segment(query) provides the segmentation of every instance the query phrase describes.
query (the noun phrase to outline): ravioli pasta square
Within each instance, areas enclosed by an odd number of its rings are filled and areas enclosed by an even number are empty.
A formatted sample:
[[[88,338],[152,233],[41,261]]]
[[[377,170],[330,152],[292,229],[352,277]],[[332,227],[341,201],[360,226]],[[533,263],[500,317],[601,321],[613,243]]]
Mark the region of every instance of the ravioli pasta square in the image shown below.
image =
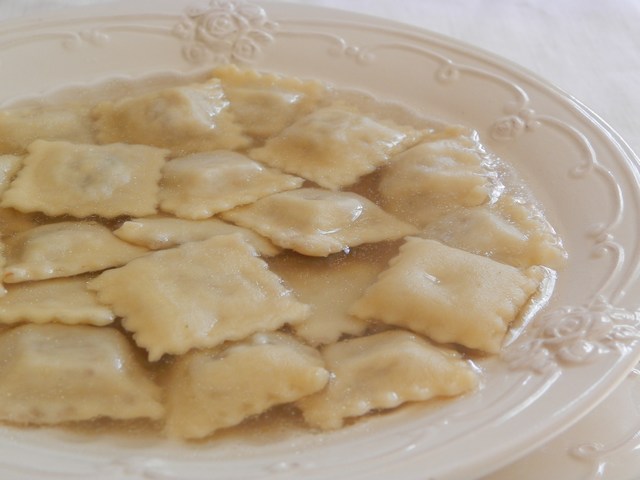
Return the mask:
[[[207,82],[166,88],[158,91],[100,103],[92,111],[95,121],[98,142],[103,144],[120,142],[149,145],[169,149],[176,155],[219,149],[237,149],[250,145],[250,139],[242,133],[242,128],[235,121],[229,110],[229,102],[224,93],[219,79],[211,79]]]
[[[4,275],[4,268],[6,265],[6,254],[5,252],[6,248],[4,243],[0,241],[0,274]],[[0,281],[0,298],[4,297],[6,295],[7,291],[3,282]]]
[[[5,252],[6,264],[3,276],[3,282],[11,283],[71,276],[83,273],[98,271],[122,265],[135,258],[148,253],[147,249],[127,243],[114,236],[108,228],[95,222],[60,222],[38,226],[15,235],[5,240]]]
[[[305,180],[266,167],[237,152],[220,150],[215,152],[195,154],[169,161],[163,168],[163,176],[159,196],[161,209],[182,218],[196,220],[210,217],[217,213],[242,205],[251,203],[260,198],[278,192],[299,188]]]
[[[15,175],[22,165],[22,157],[15,155],[0,155],[0,195],[6,190]]]
[[[457,209],[433,222],[424,229],[424,235],[429,238],[437,240],[449,246],[492,258],[497,261],[517,266],[523,259],[521,254],[528,246],[528,237],[514,225],[494,213],[488,208],[482,206],[468,209]],[[452,227],[457,224],[457,228]]]
[[[388,324],[404,327],[429,337],[438,343],[456,343],[466,347],[492,353],[498,352],[510,324],[514,321],[525,304],[537,289],[544,275],[540,267],[531,267],[524,271],[488,258],[446,246],[434,240],[409,237],[397,256],[390,261],[390,267],[380,274],[379,278],[351,308],[349,312],[363,319],[371,318],[380,320]]]
[[[225,222],[217,218],[210,218],[202,220],[190,220],[166,216],[154,216],[128,220],[113,232],[119,238],[130,243],[154,250],[170,248],[185,243],[204,240],[216,236],[238,233],[263,256],[274,256],[280,253],[281,249],[277,247],[268,239],[248,229]]]
[[[512,257],[514,262],[518,265],[540,264],[555,269],[561,269],[567,262],[567,253],[563,246],[562,241],[552,226],[535,204],[525,202],[512,196],[503,195],[495,204],[494,210],[496,215],[518,228],[527,238],[527,245],[521,252],[519,257]]]
[[[520,204],[513,199],[504,196],[493,205],[473,208],[456,210],[434,222],[424,229],[424,235],[430,238],[436,239],[448,245],[474,253],[487,256],[501,262],[521,268],[536,265],[542,265],[554,269],[561,268],[566,260],[566,252],[552,228],[531,209]]]
[[[87,290],[87,282],[91,277],[80,276],[14,284],[8,286],[6,295],[0,299],[0,323],[11,324],[22,322],[41,323],[86,324],[102,326],[112,323],[115,317],[112,311],[99,303],[94,293]]]
[[[51,216],[69,215],[77,217],[96,215],[109,218],[125,215],[148,215],[156,213],[161,169],[168,151],[141,145],[116,144],[100,146],[38,140],[29,146],[29,154],[23,159],[24,166],[3,196],[1,205],[25,212],[42,212]]]
[[[312,111],[326,92],[324,85],[316,81],[305,81],[292,77],[283,76],[270,73],[263,73],[252,70],[241,69],[231,64],[216,68],[213,72],[213,76],[220,79],[226,94],[230,101],[230,108],[236,119],[242,126],[245,133],[255,138],[264,138],[277,134],[299,117]]]
[[[251,150],[249,156],[268,165],[302,177],[312,181],[324,188],[337,189],[353,184],[361,177],[372,172],[381,165],[386,164],[391,156],[409,147],[419,139],[419,133],[411,127],[404,127],[384,123],[346,108],[334,106],[319,109],[301,118],[285,129],[278,135],[267,140],[264,146]]]
[[[251,416],[259,414],[276,405],[292,402],[323,389],[330,376],[319,353],[314,349],[304,345],[287,335],[274,333],[261,333],[223,349],[193,351],[182,357],[173,365],[168,390],[166,430],[169,436],[187,439],[203,438],[220,429],[236,425]]]
[[[35,226],[33,219],[20,213],[13,209],[0,207],[0,238],[8,237],[15,233]],[[6,190],[16,173],[22,165],[22,157],[14,155],[0,155],[0,196]],[[0,243],[0,269],[5,266],[4,249],[4,245]],[[4,295],[7,291],[0,285],[0,296]]]
[[[213,347],[227,340],[238,340],[258,331],[276,330],[286,324],[302,321],[309,313],[309,307],[297,300],[276,275],[269,271],[267,264],[257,256],[257,252],[238,234],[218,236],[198,242],[185,243],[173,249],[157,251],[132,261],[123,267],[106,271],[89,283],[89,288],[97,292],[99,300],[112,308],[115,313],[123,318],[122,325],[131,332],[136,343],[147,350],[150,361],[158,360],[165,354],[183,354],[193,348]]]
[[[296,255],[281,255],[269,260],[270,268],[290,286],[302,302],[314,305],[308,318],[293,327],[297,336],[314,346],[336,342],[344,335],[362,335],[370,325],[368,322],[347,313],[348,307],[363,294],[367,287],[374,283],[378,274],[385,268],[381,265],[366,258],[361,258],[353,252],[348,255],[333,256],[328,259]]]
[[[17,424],[53,424],[86,420],[104,417],[123,420],[137,418],[160,419],[164,413],[160,388],[148,379],[148,374],[138,362],[132,348],[123,335],[115,329],[105,327],[25,324],[0,334],[0,374],[3,379],[0,389],[0,419]]]
[[[40,107],[0,110],[0,154],[23,154],[31,143],[38,139],[47,140],[63,140],[78,143],[93,143],[92,123],[87,109],[78,107],[54,108]]]
[[[314,188],[302,188],[265,197],[252,204],[221,213],[224,219],[253,230],[270,239],[277,245],[309,256],[327,256],[362,244],[396,239],[418,232],[415,228],[386,213],[371,201],[355,193],[333,191]]]
[[[395,330],[335,343],[324,348],[321,353],[331,374],[329,384],[324,390],[297,401],[297,406],[301,409],[305,419],[311,426],[325,430],[341,428],[346,420],[364,415],[372,411],[394,408],[406,402],[427,400],[441,396],[457,396],[477,388],[478,381],[475,373],[468,363],[455,351],[434,345],[408,332]]]
[[[483,165],[484,154],[470,138],[463,136],[452,139],[445,139],[422,143],[394,157],[382,176],[379,186],[382,205],[386,210],[411,223],[423,227],[455,207],[471,207],[481,205],[489,201],[493,190],[491,177],[496,175]]]

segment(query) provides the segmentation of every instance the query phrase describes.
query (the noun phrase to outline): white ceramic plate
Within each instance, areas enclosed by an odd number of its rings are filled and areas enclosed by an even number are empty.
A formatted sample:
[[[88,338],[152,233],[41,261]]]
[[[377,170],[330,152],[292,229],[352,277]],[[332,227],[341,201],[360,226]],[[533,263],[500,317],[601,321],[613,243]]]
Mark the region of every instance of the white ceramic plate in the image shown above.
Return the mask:
[[[219,62],[233,61],[263,69],[325,80],[342,87],[361,89],[382,99],[399,102],[446,121],[466,124],[478,130],[488,148],[517,166],[547,209],[547,214],[562,236],[571,258],[568,267],[561,273],[552,302],[498,358],[483,362],[484,387],[477,394],[437,406],[414,405],[331,434],[272,435],[267,441],[229,437],[191,447],[141,438],[89,437],[56,430],[0,430],[0,471],[3,479],[270,479],[469,479],[488,473],[526,453],[586,414],[622,380],[640,356],[639,272],[640,192],[636,157],[606,124],[573,98],[516,66],[468,46],[422,30],[369,17],[313,7],[278,3],[151,1],[72,10],[39,20],[23,20],[0,25],[0,105],[49,93],[71,85],[94,84],[108,78],[145,76],[160,72],[191,73]]]

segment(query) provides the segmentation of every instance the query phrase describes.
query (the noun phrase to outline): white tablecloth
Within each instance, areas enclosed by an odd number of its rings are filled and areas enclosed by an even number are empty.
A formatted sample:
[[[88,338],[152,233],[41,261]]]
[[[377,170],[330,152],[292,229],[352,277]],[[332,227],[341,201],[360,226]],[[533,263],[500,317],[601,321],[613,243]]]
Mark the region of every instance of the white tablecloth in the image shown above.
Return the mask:
[[[636,90],[640,82],[640,0],[347,0],[288,0],[303,3],[327,6],[371,14],[423,27],[469,43],[514,61],[571,93],[607,121],[630,145],[636,152],[640,152],[640,93]],[[593,439],[597,429],[606,428],[618,419],[616,405],[629,409],[627,396],[637,386],[627,384],[622,392],[565,434],[521,461],[487,478],[491,480],[555,478],[556,464],[563,463],[567,469],[567,446]],[[569,480],[586,478],[614,480],[640,479],[640,454],[635,451],[640,441],[635,440],[632,421],[623,436],[610,442],[611,451],[588,464],[578,465],[571,475],[561,477]],[[0,20],[18,17],[36,11],[45,12],[67,6],[107,3],[113,0],[0,0]]]

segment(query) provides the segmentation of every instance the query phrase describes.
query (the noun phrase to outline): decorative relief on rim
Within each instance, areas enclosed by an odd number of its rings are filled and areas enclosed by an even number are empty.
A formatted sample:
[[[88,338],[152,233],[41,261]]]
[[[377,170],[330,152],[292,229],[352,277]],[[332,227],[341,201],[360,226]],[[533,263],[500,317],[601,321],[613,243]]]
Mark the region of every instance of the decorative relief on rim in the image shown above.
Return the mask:
[[[273,35],[277,28],[277,24],[269,20],[264,9],[258,5],[236,0],[211,0],[207,8],[191,7],[187,9],[185,18],[173,29],[173,33],[185,42],[183,50],[186,59],[194,63],[201,64],[207,62],[216,63],[241,62],[245,63],[254,61],[261,52],[263,47],[273,42]]]
[[[602,296],[589,305],[576,307],[572,306],[560,308],[537,317],[522,337],[504,349],[502,356],[512,369],[527,369],[539,372],[545,372],[558,367],[559,363],[572,364],[579,364],[595,360],[598,355],[611,352],[626,353],[633,342],[640,340],[640,312],[633,312],[613,306]]]
[[[91,30],[87,30],[81,31],[75,34],[69,34],[68,38],[64,39],[62,43],[63,47],[69,50],[73,50],[79,48],[84,43],[97,47],[105,46],[110,40],[110,36],[100,30],[95,29]]]
[[[491,135],[495,140],[502,141],[509,141],[520,136],[527,131],[531,131],[539,127],[540,123],[535,117],[535,112],[530,109],[523,109],[522,111],[515,114],[507,115],[496,120],[491,129]]]
[[[110,40],[110,36],[103,31],[96,29],[87,29],[74,32],[64,31],[66,32],[54,32],[46,34],[19,36],[0,43],[0,51],[9,49],[35,42],[48,42],[52,40],[58,40],[63,48],[70,51],[74,51],[84,44],[96,47],[101,47],[106,45]],[[0,65],[2,65],[1,58]]]
[[[70,50],[75,50],[84,44],[95,47],[102,47],[111,40],[110,32],[123,32],[128,31],[174,37],[185,43],[182,50],[185,60],[194,64],[239,62],[244,63],[251,63],[259,57],[265,47],[273,42],[278,26],[268,18],[265,10],[261,6],[241,0],[210,0],[209,5],[205,7],[188,7],[181,20],[177,16],[149,15],[141,15],[131,16],[132,23],[109,24],[101,28],[85,29],[80,28],[76,31],[52,31],[42,34],[12,32],[8,39],[0,43],[0,51],[35,42],[59,39],[63,48]],[[173,26],[153,25],[158,19],[166,24],[167,16],[174,20]],[[81,23],[72,20],[67,24]]]

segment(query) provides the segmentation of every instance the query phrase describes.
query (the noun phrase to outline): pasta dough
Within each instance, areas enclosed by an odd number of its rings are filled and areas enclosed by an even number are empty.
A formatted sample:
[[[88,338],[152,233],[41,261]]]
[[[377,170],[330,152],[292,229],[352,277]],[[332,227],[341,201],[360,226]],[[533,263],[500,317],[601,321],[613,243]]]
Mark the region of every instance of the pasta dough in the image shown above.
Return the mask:
[[[0,386],[0,419],[14,423],[29,424],[50,424],[106,417],[117,419],[147,418],[158,419],[164,415],[160,389],[148,379],[148,375],[137,361],[134,352],[123,335],[116,330],[106,327],[26,324],[0,334],[0,374],[3,380]]]
[[[268,140],[264,146],[251,150],[251,157],[268,165],[305,178],[329,189],[337,189],[353,184],[361,177],[372,172],[378,167],[388,162],[390,157],[415,143],[419,137],[419,133],[412,128],[386,124],[346,108],[335,106],[319,109],[298,120],[284,130],[278,135]]]
[[[512,196],[503,195],[495,204],[494,212],[502,219],[518,228],[527,238],[527,246],[507,260],[517,266],[544,265],[559,271],[566,264],[567,253],[563,246],[562,241],[546,218],[542,214],[535,204],[524,202]]]
[[[0,155],[0,195],[4,192],[17,172],[22,166],[22,157],[14,155]]]
[[[372,411],[393,408],[410,401],[423,401],[438,396],[456,396],[472,390],[479,384],[475,373],[456,351],[435,346],[416,336],[400,330],[395,330],[335,343],[324,348],[321,353],[331,374],[328,388],[297,402],[307,422],[314,427],[322,429],[334,429],[342,427],[346,419],[364,415]]]
[[[158,360],[165,354],[181,355],[193,348],[213,347],[227,340],[239,340],[258,331],[276,330],[286,324],[302,321],[309,313],[309,307],[297,301],[293,295],[257,256],[257,252],[238,234],[217,236],[200,242],[187,243],[173,249],[158,251],[130,262],[124,267],[107,271],[89,283],[89,288],[96,291],[101,302],[111,306],[116,314],[123,317],[122,326],[132,332],[136,343],[147,350],[150,361]]]
[[[336,342],[344,335],[358,336],[364,334],[370,323],[347,313],[348,307],[362,295],[367,287],[373,284],[377,275],[385,268],[378,262],[373,260],[368,256],[360,255],[355,251],[347,255],[335,255],[327,259],[295,255],[282,255],[269,260],[270,268],[282,278],[296,293],[300,300],[314,306],[308,318],[293,327],[296,334],[310,344],[315,346]]]
[[[173,217],[155,216],[128,220],[114,231],[115,235],[125,241],[154,250],[170,248],[180,244],[208,239],[215,236],[238,233],[263,256],[274,256],[282,251],[267,239],[248,229],[225,222],[217,218],[210,218],[202,220],[189,220]]]
[[[490,353],[497,353],[510,324],[517,316],[522,307],[536,290],[542,278],[542,271],[534,266],[525,271],[497,262],[485,257],[449,247],[433,240],[409,237],[397,256],[390,261],[390,266],[350,309],[350,313],[362,318],[374,318],[389,324],[404,327],[429,337],[438,343],[455,343]]]
[[[444,139],[422,143],[394,157],[389,167],[384,171],[379,188],[383,207],[388,211],[417,226],[423,227],[455,207],[468,207],[480,205],[489,201],[492,193],[491,172],[483,166],[483,154],[476,143],[466,136],[450,139]]]
[[[256,334],[244,341],[225,348],[194,351],[180,358],[172,369],[168,393],[166,430],[170,436],[182,438],[202,438],[219,429],[235,425],[249,417],[263,412],[275,405],[292,402],[322,389],[329,379],[329,373],[324,367],[324,362],[317,351],[300,343],[288,335],[271,333]]]
[[[237,121],[242,126],[245,133],[253,137],[262,139],[278,133],[302,115],[309,113],[315,108],[326,91],[324,85],[316,81],[305,81],[295,78],[241,69],[234,65],[225,65],[214,70],[213,76],[220,79],[224,90],[230,102],[230,109]]]
[[[366,243],[397,239],[416,232],[415,228],[389,215],[369,200],[355,193],[339,192],[313,188],[302,188],[265,197],[250,205],[236,208],[221,215],[224,219],[253,230],[270,239],[277,245],[309,256],[325,256]]]
[[[107,325],[113,322],[115,316],[111,310],[100,304],[94,294],[87,289],[88,277],[81,276],[15,284],[8,286],[6,295],[0,299],[0,323],[11,324],[23,321],[35,323],[44,323],[55,322],[67,324],[89,324],[99,326]]]
[[[95,222],[60,222],[36,227],[17,234],[7,239],[5,252],[6,262],[3,277],[3,282],[10,283],[70,276],[88,272],[98,271],[108,268],[123,265],[132,259],[145,254],[148,250],[138,246],[133,246],[115,237],[108,228]]]
[[[50,142],[38,140],[29,146],[28,153],[24,160],[24,166],[3,196],[1,206],[12,207],[24,212],[43,212],[50,216],[69,215],[80,217],[95,215],[109,218],[125,215],[150,215],[157,211],[158,184],[161,170],[168,151],[141,145],[114,144],[102,146],[73,144],[66,142]]]
[[[448,245],[491,258],[520,268],[538,265],[542,265],[555,269],[561,268],[566,263],[566,253],[558,237],[545,219],[531,206],[526,206],[517,202],[513,198],[503,195],[495,204],[467,209],[459,209],[445,215],[426,227],[423,232],[424,236],[438,240]]]
[[[219,212],[231,209],[239,205],[248,204],[267,195],[300,187],[305,180],[267,168],[243,155],[232,151],[214,151],[216,152],[196,154],[172,160],[164,166],[162,185],[160,192],[160,206],[163,211],[173,213],[179,217],[193,220],[207,218]]]
[[[100,103],[92,111],[97,131],[97,139],[99,143],[115,143],[119,142],[148,145],[169,149],[176,155],[219,149],[234,149],[248,146],[250,141],[242,132],[229,110],[229,102],[224,93],[219,79],[212,79],[207,82],[168,88],[158,91]]]
[[[70,108],[58,109],[43,107],[37,108],[25,108],[5,110],[0,111],[0,154],[23,154],[32,142],[39,139],[52,141],[57,140],[62,140],[79,143],[93,143],[92,123],[85,108]]]

